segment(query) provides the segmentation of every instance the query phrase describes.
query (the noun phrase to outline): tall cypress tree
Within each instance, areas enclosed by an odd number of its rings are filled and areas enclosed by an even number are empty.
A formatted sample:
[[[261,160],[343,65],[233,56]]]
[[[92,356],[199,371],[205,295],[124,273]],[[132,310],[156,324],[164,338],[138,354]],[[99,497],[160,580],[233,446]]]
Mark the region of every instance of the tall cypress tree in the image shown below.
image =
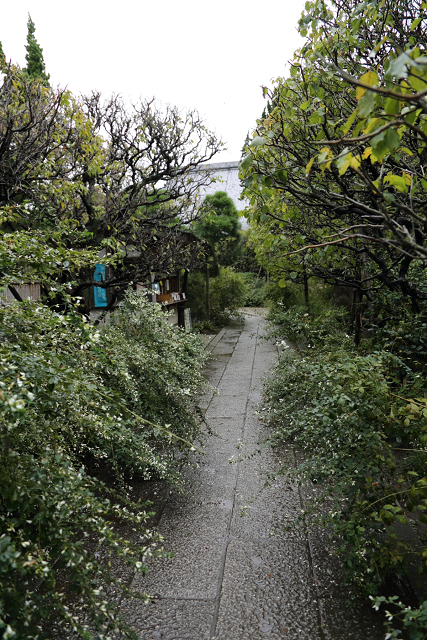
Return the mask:
[[[3,49],[1,41],[0,42],[0,69],[4,69],[6,65],[6,58]]]
[[[25,69],[28,76],[32,78],[38,78],[42,80],[45,85],[49,85],[49,75],[46,74],[43,56],[43,51],[35,37],[35,25],[31,18],[30,14],[28,14],[28,21],[27,25],[28,29],[27,35],[26,56],[27,65]]]

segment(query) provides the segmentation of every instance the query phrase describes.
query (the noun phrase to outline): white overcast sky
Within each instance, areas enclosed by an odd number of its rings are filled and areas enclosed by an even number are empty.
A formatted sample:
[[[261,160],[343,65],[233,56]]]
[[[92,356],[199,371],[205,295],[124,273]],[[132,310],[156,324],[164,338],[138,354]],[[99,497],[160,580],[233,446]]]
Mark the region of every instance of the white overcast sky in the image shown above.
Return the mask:
[[[211,128],[227,143],[228,150],[211,161],[230,161],[239,159],[246,133],[253,128],[264,107],[260,85],[269,85],[272,78],[288,74],[287,62],[302,43],[296,28],[306,0],[218,0],[208,3],[192,0],[165,0],[158,2],[143,0],[77,0],[66,2],[58,0],[15,0],[4,4],[1,11],[0,38],[7,59],[24,67],[28,11],[35,23],[37,40],[42,48],[47,71],[51,76],[51,85],[66,86],[76,94],[99,90],[104,94],[119,93],[131,99],[156,97],[160,102],[174,104],[183,109],[196,108]]]

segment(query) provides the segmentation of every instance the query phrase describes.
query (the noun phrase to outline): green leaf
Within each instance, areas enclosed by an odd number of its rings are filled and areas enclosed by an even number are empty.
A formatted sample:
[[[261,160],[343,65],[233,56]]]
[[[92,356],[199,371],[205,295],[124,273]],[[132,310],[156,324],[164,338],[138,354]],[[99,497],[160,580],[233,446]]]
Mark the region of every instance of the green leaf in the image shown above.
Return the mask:
[[[352,158],[352,154],[349,152],[345,154],[345,149],[335,162],[339,170],[339,175],[344,175],[350,165]]]
[[[405,51],[396,58],[392,60],[388,69],[385,77],[388,79],[396,78],[397,79],[406,78],[408,74],[406,65],[410,62],[410,57]]]
[[[362,97],[360,98],[358,106],[358,115],[363,118],[367,117],[375,109],[376,101],[376,94],[372,91],[366,90]]]
[[[248,169],[252,164],[253,162],[253,158],[252,154],[248,154],[243,160],[240,165],[240,168],[244,170]]]
[[[377,160],[382,161],[385,156],[392,152],[398,147],[400,143],[400,139],[397,132],[394,128],[390,128],[373,137],[371,141],[373,151],[372,154]]]
[[[357,109],[353,111],[353,112],[348,119],[345,124],[343,128],[343,132],[346,136],[351,127],[358,114],[358,113]]]
[[[414,31],[420,23],[422,21],[423,17],[424,16],[421,16],[413,20],[410,27],[410,31]]]
[[[265,137],[260,136],[256,136],[252,141],[250,144],[251,147],[260,147],[265,145],[266,141]]]
[[[405,114],[405,121],[409,123],[410,124],[414,124],[418,116],[422,113],[422,109],[415,109],[408,112],[410,113]]]
[[[386,191],[384,192],[383,193],[383,197],[387,204],[392,204],[396,199],[394,194]]]
[[[384,112],[390,115],[399,115],[402,104],[401,102],[393,98],[387,98],[385,101],[384,106]]]
[[[408,189],[407,185],[404,178],[405,177],[389,174],[384,178],[384,182],[389,184],[394,187],[399,191],[403,193],[407,193]]]

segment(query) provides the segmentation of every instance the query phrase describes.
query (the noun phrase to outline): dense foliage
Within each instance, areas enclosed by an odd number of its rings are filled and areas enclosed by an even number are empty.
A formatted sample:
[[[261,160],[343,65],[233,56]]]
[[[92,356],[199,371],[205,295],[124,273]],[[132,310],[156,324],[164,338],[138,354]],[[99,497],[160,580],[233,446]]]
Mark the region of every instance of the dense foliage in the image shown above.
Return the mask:
[[[351,288],[358,306],[365,297],[371,301],[384,288],[410,298],[414,310],[419,310],[421,300],[426,300],[426,291],[419,287],[412,268],[414,261],[425,261],[426,220],[424,203],[427,184],[424,178],[427,74],[425,2],[387,0],[335,0],[330,3],[315,0],[307,3],[299,25],[300,32],[306,39],[302,49],[295,54],[289,79],[278,78],[271,89],[264,88],[269,101],[266,117],[259,120],[240,169],[245,183],[245,193],[251,204],[247,212],[254,230],[258,254],[264,267],[284,282],[290,277],[299,282],[316,276],[326,282]],[[360,341],[360,325],[355,325],[356,343]]]
[[[258,277],[254,272],[242,272],[242,276],[246,286],[246,292],[244,304],[243,306],[254,307],[260,307],[267,306],[268,302],[268,296],[270,288],[264,278]]]
[[[404,351],[398,342],[396,352],[389,348],[391,327],[387,335],[378,334],[376,344],[366,339],[357,350],[347,332],[349,320],[346,311],[326,310],[320,315],[309,314],[304,306],[284,310],[279,307],[274,310],[274,332],[282,348],[280,362],[268,386],[265,406],[273,431],[271,443],[274,447],[284,441],[297,445],[297,465],[282,471],[302,482],[312,482],[318,487],[312,505],[308,504],[302,518],[305,523],[319,520],[319,512],[324,514],[323,522],[330,524],[349,578],[356,587],[368,595],[375,595],[391,571],[404,561],[411,549],[393,530],[393,522],[418,524],[427,522],[427,449],[427,400],[423,397],[427,385],[424,366],[409,367],[410,350]],[[424,546],[418,550],[421,566],[427,569],[427,552]],[[286,341],[290,341],[296,348],[291,350]]]
[[[207,195],[204,200],[203,204],[204,210],[203,215],[191,226],[196,236],[204,240],[208,244],[210,251],[210,269],[216,272],[219,266],[231,266],[235,264],[240,257],[241,247],[240,235],[239,233],[241,226],[239,219],[239,215],[232,199],[223,191],[218,191],[212,195]]]
[[[149,505],[131,502],[131,480],[162,479],[179,485],[179,467],[185,454],[202,437],[202,419],[195,398],[204,386],[201,370],[206,356],[199,338],[172,327],[160,307],[148,302],[147,291],[129,289],[130,284],[146,282],[152,271],[193,267],[205,258],[205,244],[188,231],[188,224],[199,216],[198,188],[212,181],[208,171],[200,175],[192,170],[210,159],[222,144],[206,129],[195,110],[184,114],[170,106],[159,110],[151,99],[129,109],[118,95],[104,101],[97,93],[77,99],[69,92],[49,87],[41,49],[36,40],[34,24],[29,16],[26,70],[8,63],[0,46],[0,454],[0,637],[26,640],[77,635],[86,638],[135,637],[116,611],[117,600],[127,587],[110,571],[112,556],[119,556],[130,570],[146,571],[145,558],[162,554],[161,537],[147,527]],[[121,300],[108,325],[96,330],[89,320],[92,286],[108,287],[108,309]],[[41,294],[39,301],[22,300],[22,284],[38,284]],[[94,281],[94,269],[99,263],[106,267],[105,281]]]
[[[41,79],[46,86],[49,82],[49,76],[46,72],[42,49],[37,41],[35,37],[35,25],[29,14],[28,18],[27,29],[28,29],[27,33],[26,58],[27,65],[25,70],[29,77]]]
[[[172,327],[158,305],[153,305],[140,293],[129,292],[106,329],[97,330],[76,313],[63,315],[31,301],[0,308],[0,364],[1,449],[0,488],[2,499],[0,510],[0,627],[4,638],[48,638],[53,623],[88,637],[91,628],[99,639],[114,628],[126,628],[114,611],[114,600],[107,605],[105,589],[110,582],[125,590],[108,571],[107,561],[112,553],[124,557],[124,562],[144,573],[146,556],[161,553],[161,537],[146,528],[147,505],[134,505],[126,498],[128,478],[159,478],[177,482],[176,452],[190,448],[200,433],[200,418],[193,400],[194,394],[203,388],[202,367],[206,357],[199,340]],[[104,562],[96,559],[103,554]]]
[[[248,290],[246,286],[243,274],[235,272],[232,267],[224,267],[219,270],[218,276],[209,279],[210,313],[210,321],[209,326],[214,327],[222,326],[228,322],[233,317],[239,317],[239,308],[245,304],[246,295]],[[188,281],[188,290],[189,300],[188,305],[191,310],[192,316],[195,322],[203,326],[207,321],[206,284],[206,278],[204,273],[199,271],[190,274]]]
[[[199,216],[201,207],[198,198],[199,188],[213,181],[210,173],[193,171],[217,152],[222,144],[206,128],[195,110],[183,114],[175,107],[157,108],[153,100],[143,101],[129,109],[118,95],[105,100],[98,94],[77,98],[67,91],[49,88],[43,79],[15,66],[2,64],[0,92],[0,228],[6,244],[26,243],[26,238],[40,240],[48,254],[60,251],[91,251],[109,265],[103,282],[95,282],[93,260],[76,264],[58,264],[54,274],[48,260],[36,265],[30,260],[27,271],[22,267],[21,280],[42,283],[42,296],[47,301],[52,285],[47,276],[55,281],[57,304],[65,304],[63,287],[66,283],[69,295],[82,297],[80,305],[87,311],[90,307],[88,293],[93,285],[107,288],[109,307],[119,299],[130,282],[146,282],[153,271],[171,272],[179,268],[193,268],[205,259],[205,247],[188,230],[188,225]],[[9,275],[9,270],[0,268],[0,276]],[[7,283],[13,284],[12,273]]]

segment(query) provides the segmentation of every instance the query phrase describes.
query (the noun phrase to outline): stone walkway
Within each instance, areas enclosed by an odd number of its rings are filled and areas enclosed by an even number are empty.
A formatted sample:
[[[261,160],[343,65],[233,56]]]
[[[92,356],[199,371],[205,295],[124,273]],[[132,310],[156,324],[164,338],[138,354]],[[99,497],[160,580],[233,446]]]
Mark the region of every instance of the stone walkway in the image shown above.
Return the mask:
[[[206,455],[196,454],[184,472],[188,488],[184,496],[171,493],[160,482],[153,490],[154,508],[160,514],[159,530],[166,538],[166,548],[175,554],[175,558],[154,562],[147,576],[134,578],[133,586],[156,597],[148,606],[134,600],[122,602],[122,612],[143,640],[263,640],[381,640],[385,637],[382,621],[365,602],[352,604],[348,590],[343,585],[340,567],[331,552],[328,536],[294,531],[286,534],[276,532],[295,518],[302,506],[301,492],[283,476],[257,496],[265,481],[264,471],[274,471],[287,456],[290,460],[293,452],[285,449],[279,453],[264,448],[261,453],[235,465],[229,459],[255,451],[263,427],[255,414],[256,405],[261,400],[262,378],[277,360],[276,346],[261,337],[265,320],[257,314],[246,316],[244,328],[237,324],[226,329],[217,343],[211,343],[214,359],[208,368],[208,377],[217,394],[210,393],[203,400],[207,421],[213,432],[205,447]]]

